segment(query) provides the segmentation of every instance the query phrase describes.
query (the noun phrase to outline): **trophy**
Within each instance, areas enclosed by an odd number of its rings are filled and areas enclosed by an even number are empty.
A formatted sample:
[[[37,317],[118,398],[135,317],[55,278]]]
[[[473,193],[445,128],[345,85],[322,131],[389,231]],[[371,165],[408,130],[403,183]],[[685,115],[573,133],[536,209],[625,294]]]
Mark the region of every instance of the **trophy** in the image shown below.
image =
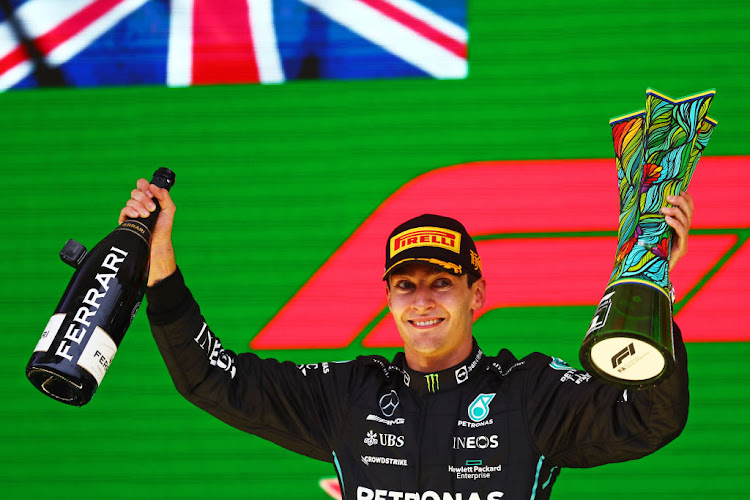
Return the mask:
[[[706,115],[715,94],[713,90],[675,100],[648,88],[646,96],[646,110],[611,119],[619,186],[620,208],[617,252],[613,272],[583,342],[579,355],[583,367],[594,376],[614,385],[627,389],[649,388],[668,377],[674,367],[672,319],[674,294],[669,277],[669,259],[673,233],[660,209],[668,205],[666,198],[686,190],[698,161],[717,123]]]

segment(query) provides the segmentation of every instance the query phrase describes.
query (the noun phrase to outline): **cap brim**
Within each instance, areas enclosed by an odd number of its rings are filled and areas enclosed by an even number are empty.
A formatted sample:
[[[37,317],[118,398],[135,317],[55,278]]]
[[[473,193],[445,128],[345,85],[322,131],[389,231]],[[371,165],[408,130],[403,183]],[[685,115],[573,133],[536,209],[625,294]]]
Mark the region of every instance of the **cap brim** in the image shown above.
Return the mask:
[[[412,262],[422,262],[442,269],[456,275],[460,275],[465,274],[460,266],[456,264],[433,258],[407,258],[399,261],[389,267],[383,275],[383,280],[387,279],[388,275],[399,266]]]

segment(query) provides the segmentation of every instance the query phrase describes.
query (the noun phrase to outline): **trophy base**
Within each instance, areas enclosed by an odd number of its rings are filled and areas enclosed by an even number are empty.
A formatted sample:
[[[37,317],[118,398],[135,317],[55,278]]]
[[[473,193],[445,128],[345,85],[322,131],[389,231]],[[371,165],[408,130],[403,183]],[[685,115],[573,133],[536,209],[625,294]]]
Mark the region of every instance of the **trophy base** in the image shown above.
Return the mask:
[[[654,386],[669,376],[674,367],[671,301],[661,289],[651,285],[635,282],[613,284],[608,288],[598,308],[592,325],[581,347],[579,355],[581,363],[586,371],[607,383],[626,389],[639,389]]]
[[[625,388],[634,388],[653,385],[664,374],[667,363],[664,353],[650,344],[634,337],[620,336],[614,336],[605,339],[601,339],[592,345],[589,353],[590,367],[589,372],[595,371],[600,378]]]

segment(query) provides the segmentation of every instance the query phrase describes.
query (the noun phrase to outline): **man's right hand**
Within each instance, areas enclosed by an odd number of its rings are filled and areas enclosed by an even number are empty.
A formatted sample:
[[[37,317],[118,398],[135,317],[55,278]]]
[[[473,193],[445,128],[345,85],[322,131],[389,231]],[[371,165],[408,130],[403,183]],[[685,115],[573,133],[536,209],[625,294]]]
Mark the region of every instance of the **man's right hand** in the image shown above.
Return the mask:
[[[161,209],[155,226],[152,233],[150,263],[148,286],[153,285],[174,273],[177,269],[175,257],[171,239],[171,235],[176,207],[167,190],[151,184],[145,179],[138,179],[136,188],[131,193],[131,197],[120,212],[119,223],[123,222],[126,218],[133,218],[146,217],[156,208],[152,197],[159,201]]]

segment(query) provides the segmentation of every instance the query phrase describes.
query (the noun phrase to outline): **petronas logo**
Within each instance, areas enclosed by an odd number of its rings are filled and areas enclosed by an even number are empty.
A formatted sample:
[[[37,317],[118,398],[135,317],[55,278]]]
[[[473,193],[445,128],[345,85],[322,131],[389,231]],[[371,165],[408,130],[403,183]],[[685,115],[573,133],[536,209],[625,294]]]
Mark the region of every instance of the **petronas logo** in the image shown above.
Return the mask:
[[[489,413],[489,405],[493,398],[495,397],[496,393],[492,393],[488,394],[479,394],[475,400],[469,405],[468,412],[470,419],[475,422],[479,422],[485,419]]]
[[[434,393],[439,390],[439,376],[437,373],[425,375],[427,383],[427,388],[429,392]]]

